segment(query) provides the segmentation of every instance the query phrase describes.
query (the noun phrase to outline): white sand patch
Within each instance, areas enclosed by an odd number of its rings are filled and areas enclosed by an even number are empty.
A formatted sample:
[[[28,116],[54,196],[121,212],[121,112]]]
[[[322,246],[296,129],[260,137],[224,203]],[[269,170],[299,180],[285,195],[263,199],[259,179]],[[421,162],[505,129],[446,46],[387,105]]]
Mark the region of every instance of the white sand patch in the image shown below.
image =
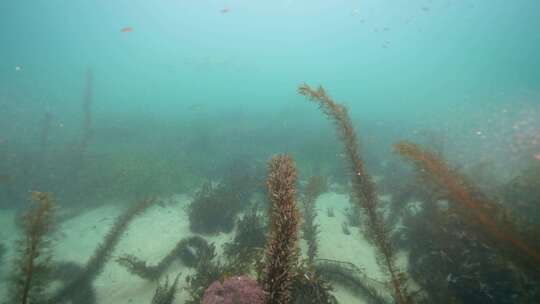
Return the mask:
[[[350,207],[349,196],[332,193],[327,193],[320,196],[317,202],[318,212],[316,220],[320,226],[320,243],[319,258],[331,259],[353,263],[368,274],[372,279],[382,280],[384,277],[376,263],[375,250],[372,245],[368,242],[356,227],[349,227],[351,234],[347,236],[342,230],[342,223],[347,221],[345,213],[346,209]],[[326,212],[326,207],[334,207],[334,217],[329,217]]]

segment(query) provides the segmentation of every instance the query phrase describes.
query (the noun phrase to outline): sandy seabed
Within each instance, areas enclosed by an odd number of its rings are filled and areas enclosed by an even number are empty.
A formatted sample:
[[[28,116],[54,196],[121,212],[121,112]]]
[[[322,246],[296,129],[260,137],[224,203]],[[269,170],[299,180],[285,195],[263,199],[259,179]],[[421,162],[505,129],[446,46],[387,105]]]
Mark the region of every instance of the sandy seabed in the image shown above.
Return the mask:
[[[128,272],[115,261],[116,257],[126,254],[131,254],[147,261],[151,266],[160,260],[183,238],[194,235],[190,232],[188,219],[184,210],[190,200],[186,195],[177,195],[163,200],[163,204],[157,204],[133,220],[117,246],[110,261],[106,265],[104,270],[94,282],[98,304],[120,304],[124,303],[139,304],[150,304],[157,283],[144,280]],[[329,192],[320,196],[317,201],[317,216],[316,220],[319,225],[319,258],[331,259],[353,263],[365,271],[370,278],[383,281],[384,277],[376,263],[374,249],[364,238],[357,228],[350,228],[351,234],[347,236],[342,230],[342,223],[346,220],[344,211],[349,207],[348,196]],[[58,261],[72,261],[82,265],[86,262],[112,225],[115,219],[123,210],[115,204],[109,204],[82,214],[63,222],[57,229],[54,236],[54,259]],[[2,242],[10,248],[19,236],[13,220],[15,214],[11,212],[2,212],[0,216]],[[175,261],[162,276],[172,278],[181,273],[179,292],[174,303],[184,303],[188,293],[182,290],[185,285],[185,277],[191,270],[183,266],[180,261]],[[341,304],[367,303],[339,286],[335,286],[334,294]],[[13,249],[9,248],[0,269],[2,280],[0,297],[5,299],[5,280],[9,272],[9,262],[13,257]],[[214,236],[203,236],[210,242],[214,243],[220,254],[223,244],[232,240],[233,233],[226,234],[222,233]],[[327,208],[333,208],[334,217],[327,216]],[[306,246],[305,241],[301,240],[301,251],[305,252]],[[403,265],[405,259],[402,255],[398,261]]]

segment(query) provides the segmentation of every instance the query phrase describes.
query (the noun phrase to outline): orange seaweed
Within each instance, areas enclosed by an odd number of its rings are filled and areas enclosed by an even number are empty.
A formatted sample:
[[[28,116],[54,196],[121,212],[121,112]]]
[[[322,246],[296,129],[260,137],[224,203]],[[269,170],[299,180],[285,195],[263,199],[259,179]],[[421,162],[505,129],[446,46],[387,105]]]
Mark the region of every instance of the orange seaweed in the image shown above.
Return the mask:
[[[413,162],[423,178],[433,182],[447,189],[451,201],[465,208],[466,213],[481,224],[494,239],[502,242],[491,242],[504,253],[508,253],[507,245],[511,246],[530,259],[523,260],[523,256],[510,256],[515,261],[522,264],[526,269],[532,264],[534,268],[532,270],[537,272],[540,259],[540,254],[538,250],[533,248],[518,237],[517,229],[508,210],[501,205],[489,201],[486,196],[481,194],[477,188],[462,175],[452,169],[436,154],[426,150],[422,149],[416,144],[408,142],[400,142],[394,145],[394,150],[403,157]]]

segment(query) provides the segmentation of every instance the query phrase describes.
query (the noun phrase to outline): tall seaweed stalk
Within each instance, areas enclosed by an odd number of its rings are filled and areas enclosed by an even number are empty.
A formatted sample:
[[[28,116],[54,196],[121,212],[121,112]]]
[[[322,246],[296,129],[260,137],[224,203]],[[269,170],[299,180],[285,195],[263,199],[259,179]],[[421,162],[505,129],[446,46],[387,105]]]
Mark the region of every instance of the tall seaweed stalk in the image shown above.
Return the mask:
[[[456,204],[460,212],[473,224],[479,223],[478,227],[486,232],[491,245],[498,249],[509,258],[523,267],[524,270],[532,272],[540,278],[540,250],[533,247],[520,238],[515,218],[501,205],[490,201],[473,183],[469,181],[461,174],[451,168],[436,154],[421,148],[415,144],[408,142],[399,142],[393,146],[397,153],[414,164],[424,181],[433,183],[447,190],[450,200]]]
[[[381,217],[377,212],[377,196],[375,186],[365,168],[358,149],[358,141],[346,107],[335,102],[326,92],[322,86],[315,90],[306,84],[299,86],[298,91],[299,93],[319,105],[320,109],[336,124],[337,130],[345,147],[345,153],[348,158],[350,166],[353,199],[361,206],[368,220],[368,225],[367,230],[373,240],[378,252],[378,263],[389,275],[391,285],[393,289],[395,302],[399,304],[411,303],[411,300],[406,287],[406,275],[398,269],[395,263],[394,251],[389,240],[388,235]]]
[[[266,293],[266,304],[286,304],[291,302],[291,291],[294,274],[294,270],[298,262],[298,258],[299,252],[298,245],[299,213],[296,206],[295,199],[295,187],[297,175],[293,160],[290,156],[284,155],[277,155],[272,158],[268,165],[268,176],[267,181],[268,193],[271,204],[270,209],[270,236],[268,241],[261,283]]]
[[[39,186],[38,183],[38,178],[43,178],[43,171],[45,164],[47,156],[47,151],[49,140],[49,136],[52,119],[52,115],[50,111],[46,110],[43,115],[39,147],[39,152],[36,164],[35,172],[38,172],[33,176],[32,187],[34,189]]]
[[[153,205],[156,200],[151,198],[147,198],[139,202],[135,205],[128,209],[116,219],[114,224],[108,232],[101,244],[97,247],[93,254],[87,262],[82,273],[56,293],[48,303],[55,304],[62,303],[70,299],[84,299],[84,295],[80,293],[84,286],[89,286],[102,271],[105,265],[111,257],[112,252],[120,240],[123,234],[132,220]]]
[[[84,163],[85,154],[93,134],[92,125],[92,115],[93,93],[94,88],[93,85],[93,74],[91,69],[86,70],[86,77],[84,93],[82,103],[82,108],[83,118],[80,141],[75,148],[74,162],[73,167],[73,178],[78,178],[79,172],[83,169]]]
[[[44,291],[48,283],[47,275],[50,270],[50,262],[51,256],[49,251],[50,235],[53,225],[53,212],[54,204],[48,193],[40,192],[32,192],[32,200],[36,205],[22,219],[21,223],[24,233],[23,239],[19,241],[19,256],[15,264],[16,266],[11,283],[12,283],[9,303],[14,304],[43,303]]]
[[[309,180],[305,190],[303,202],[303,217],[304,219],[302,227],[302,234],[307,243],[308,247],[307,253],[309,264],[313,265],[316,256],[318,251],[318,240],[319,226],[314,222],[317,214],[315,204],[318,197],[322,192],[324,181],[320,176],[312,176]]]

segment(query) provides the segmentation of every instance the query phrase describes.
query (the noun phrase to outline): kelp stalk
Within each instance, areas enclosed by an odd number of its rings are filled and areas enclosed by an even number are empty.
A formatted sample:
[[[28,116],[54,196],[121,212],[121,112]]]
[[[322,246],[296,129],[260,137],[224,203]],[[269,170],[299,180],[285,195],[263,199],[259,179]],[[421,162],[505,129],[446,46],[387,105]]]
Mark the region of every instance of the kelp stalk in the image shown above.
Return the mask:
[[[316,200],[322,191],[324,182],[320,176],[312,176],[309,180],[305,190],[305,193],[303,201],[303,217],[304,219],[302,227],[302,231],[303,237],[306,241],[308,246],[307,254],[310,265],[313,265],[318,249],[317,237],[319,233],[319,226],[315,222],[315,220],[317,213],[315,206]]]
[[[375,185],[365,168],[358,149],[358,141],[346,107],[335,102],[326,92],[322,86],[315,90],[306,84],[302,84],[298,89],[299,93],[319,105],[320,109],[336,124],[337,130],[344,145],[346,155],[350,164],[353,198],[362,208],[367,217],[368,223],[368,232],[373,239],[378,252],[378,263],[388,272],[396,303],[401,304],[409,303],[410,299],[406,290],[406,279],[405,274],[400,271],[395,264],[394,251],[389,241],[387,233],[382,219],[377,212],[377,197]]]
[[[488,234],[502,242],[491,242],[504,253],[508,253],[509,248],[515,248],[523,255],[517,256],[510,254],[516,262],[521,263],[524,268],[530,270],[531,266],[538,275],[540,260],[540,253],[537,249],[533,248],[517,237],[517,228],[512,221],[509,212],[502,205],[491,202],[470,182],[462,175],[452,169],[436,154],[423,149],[413,143],[407,142],[400,142],[394,145],[395,151],[406,159],[414,163],[423,178],[446,188],[452,201],[465,208],[467,214],[487,229]],[[528,257],[528,259],[523,259],[523,257]]]
[[[25,304],[38,301],[43,297],[42,293],[47,284],[46,273],[49,269],[50,255],[47,251],[49,242],[48,238],[52,228],[53,223],[52,219],[54,204],[48,193],[42,192],[32,192],[32,200],[37,206],[26,214],[22,221],[24,231],[24,235],[23,239],[20,243],[20,260],[18,260],[12,283],[12,291],[10,303],[16,303]]]
[[[135,205],[128,209],[116,219],[114,224],[108,232],[103,241],[96,249],[84,268],[84,272],[55,294],[50,301],[51,304],[63,303],[67,299],[79,298],[82,296],[77,293],[81,290],[81,286],[86,286],[89,284],[102,272],[105,265],[111,257],[111,253],[119,242],[123,234],[127,229],[130,222],[136,217],[153,205],[156,200],[152,198],[148,198],[139,202]]]
[[[294,269],[298,261],[298,245],[299,213],[295,201],[295,187],[297,174],[292,157],[285,155],[273,156],[268,165],[268,176],[267,181],[268,193],[271,204],[270,211],[270,225],[271,231],[266,250],[265,264],[261,282],[266,294],[266,304],[285,304],[290,303],[292,282],[294,275]]]

